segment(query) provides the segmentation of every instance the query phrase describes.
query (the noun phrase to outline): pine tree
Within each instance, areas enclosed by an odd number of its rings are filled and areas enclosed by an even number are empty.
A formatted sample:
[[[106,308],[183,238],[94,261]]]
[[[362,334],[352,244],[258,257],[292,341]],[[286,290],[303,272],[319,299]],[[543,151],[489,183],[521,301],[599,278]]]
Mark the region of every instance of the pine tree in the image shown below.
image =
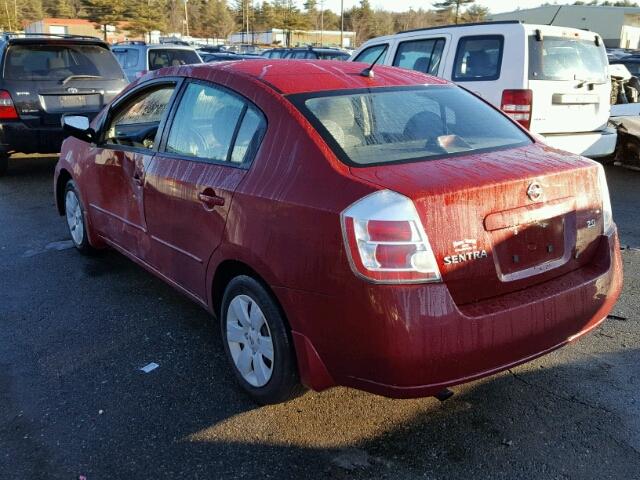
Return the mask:
[[[68,0],[57,0],[55,7],[55,12],[53,16],[60,18],[74,18],[75,13],[71,4]]]
[[[462,13],[462,9],[464,6],[473,4],[476,0],[443,0],[432,5],[442,14],[450,18],[453,17],[456,24],[457,24]]]
[[[118,23],[127,19],[126,14],[126,9],[125,0],[84,0],[86,11],[86,18],[100,27],[103,31],[104,39],[107,40],[107,25],[117,25]]]
[[[129,20],[127,27],[128,31],[135,35],[145,35],[154,30],[162,30],[166,27],[165,22],[167,7],[166,1],[162,0],[135,0],[129,7],[126,13]]]

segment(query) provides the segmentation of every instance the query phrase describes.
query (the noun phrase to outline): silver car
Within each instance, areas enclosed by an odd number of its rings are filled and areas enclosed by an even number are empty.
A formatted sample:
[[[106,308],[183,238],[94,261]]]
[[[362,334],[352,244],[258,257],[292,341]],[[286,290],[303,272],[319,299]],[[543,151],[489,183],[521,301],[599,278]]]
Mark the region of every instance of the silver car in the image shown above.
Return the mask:
[[[188,64],[203,63],[202,60],[194,48],[187,46],[168,44],[149,44],[139,41],[131,41],[118,43],[113,45],[112,50],[115,56],[125,73],[129,81],[133,81],[140,77],[149,71],[156,70],[164,67],[177,66]]]

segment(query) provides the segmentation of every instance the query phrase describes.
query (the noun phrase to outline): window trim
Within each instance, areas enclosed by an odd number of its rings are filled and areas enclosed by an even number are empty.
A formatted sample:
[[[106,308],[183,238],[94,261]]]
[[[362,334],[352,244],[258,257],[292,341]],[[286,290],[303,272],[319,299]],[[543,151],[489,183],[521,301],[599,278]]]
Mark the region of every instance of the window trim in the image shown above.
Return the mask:
[[[452,68],[451,75],[452,81],[459,82],[472,82],[495,81],[501,78],[502,63],[504,52],[504,35],[498,34],[491,34],[489,35],[475,35],[459,37],[456,47],[456,52]],[[498,39],[500,43],[500,48],[498,58],[497,72],[493,75],[480,78],[470,78],[456,76],[456,68],[458,64],[458,61],[461,55],[461,45],[468,40],[484,40]]]
[[[248,170],[257,156],[260,148],[268,129],[268,119],[263,110],[246,97],[237,92],[217,83],[196,78],[186,78],[180,88],[179,95],[175,98],[171,109],[167,117],[166,126],[163,130],[161,139],[159,143],[157,152],[160,156],[168,158],[228,167]],[[167,151],[166,146],[168,139],[178,108],[186,90],[190,84],[198,84],[218,89],[238,98],[244,105],[234,130],[229,147],[226,160],[220,160],[188,155]],[[237,137],[246,113],[251,106],[262,116],[264,123],[264,127],[255,152],[251,158],[246,159],[240,164],[232,162],[230,160],[234,150]]]
[[[444,36],[438,36],[436,37],[424,37],[420,38],[408,39],[398,43],[396,46],[393,60],[391,66],[402,68],[408,68],[396,65],[396,60],[398,57],[399,51],[402,45],[406,43],[412,43],[430,41],[434,41],[434,46],[431,51],[431,55],[428,66],[430,69],[431,65],[431,59],[435,50],[435,46],[440,39],[443,43],[438,71],[435,75],[428,72],[419,72],[424,74],[438,76],[437,74],[440,70],[440,69],[444,64],[445,50],[447,43],[447,38]],[[411,68],[410,70],[417,71]]]
[[[164,130],[168,119],[168,115],[176,101],[178,91],[184,81],[184,77],[163,77],[163,78],[150,80],[137,85],[125,94],[113,102],[109,107],[107,113],[101,123],[98,138],[96,145],[99,148],[119,151],[134,152],[145,154],[153,154],[157,153],[160,142],[164,135]],[[160,141],[154,143],[153,148],[135,147],[131,146],[106,143],[104,136],[112,118],[121,105],[125,104],[147,90],[151,90],[161,85],[174,85],[175,87],[166,109],[158,125],[158,130],[156,136]]]
[[[387,56],[390,51],[390,44],[388,43],[379,43],[365,47],[362,51],[361,50],[358,54],[354,59],[353,61],[356,62],[367,63],[369,62],[364,62],[361,60],[359,60],[359,57],[366,51],[370,49],[378,47],[383,46],[384,57],[381,62],[380,60],[379,63],[380,65],[384,65]],[[396,50],[397,52],[397,48],[396,46]]]

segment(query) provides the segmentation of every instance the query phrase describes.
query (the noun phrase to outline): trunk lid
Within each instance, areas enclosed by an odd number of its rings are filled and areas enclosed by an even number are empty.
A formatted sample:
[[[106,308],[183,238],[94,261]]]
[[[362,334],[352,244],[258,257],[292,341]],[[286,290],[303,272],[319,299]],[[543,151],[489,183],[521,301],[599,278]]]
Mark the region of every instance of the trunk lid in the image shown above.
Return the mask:
[[[414,201],[437,259],[442,277],[457,304],[464,304],[509,293],[545,281],[589,264],[602,233],[603,225],[596,163],[570,154],[560,154],[539,144],[531,146],[447,159],[350,169],[354,176],[405,195]]]

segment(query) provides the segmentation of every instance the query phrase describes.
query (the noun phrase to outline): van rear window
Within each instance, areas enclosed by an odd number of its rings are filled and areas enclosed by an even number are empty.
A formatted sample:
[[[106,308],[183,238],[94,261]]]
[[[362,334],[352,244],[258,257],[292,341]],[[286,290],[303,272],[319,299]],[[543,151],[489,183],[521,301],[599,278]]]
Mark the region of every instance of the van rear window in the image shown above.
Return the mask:
[[[536,40],[535,36],[529,36],[529,80],[583,80],[603,83],[607,81],[607,59],[605,49],[603,45],[598,46],[593,39],[582,39],[563,37],[556,37],[544,36],[541,41]]]
[[[155,70],[166,67],[179,66],[189,64],[202,63],[200,58],[196,52],[192,50],[172,49],[150,49],[148,53],[149,57],[149,70]]]
[[[519,128],[501,113],[464,90],[453,86],[416,86],[337,91],[295,95],[289,97],[310,121],[341,160],[350,165],[363,166],[411,161],[421,161],[519,146],[531,143],[530,138]]]
[[[59,81],[74,76],[82,76],[97,77],[103,79],[122,79],[124,75],[118,63],[110,50],[96,45],[59,45],[13,45],[8,50],[4,66],[4,75],[6,79],[17,80],[50,80]]]

